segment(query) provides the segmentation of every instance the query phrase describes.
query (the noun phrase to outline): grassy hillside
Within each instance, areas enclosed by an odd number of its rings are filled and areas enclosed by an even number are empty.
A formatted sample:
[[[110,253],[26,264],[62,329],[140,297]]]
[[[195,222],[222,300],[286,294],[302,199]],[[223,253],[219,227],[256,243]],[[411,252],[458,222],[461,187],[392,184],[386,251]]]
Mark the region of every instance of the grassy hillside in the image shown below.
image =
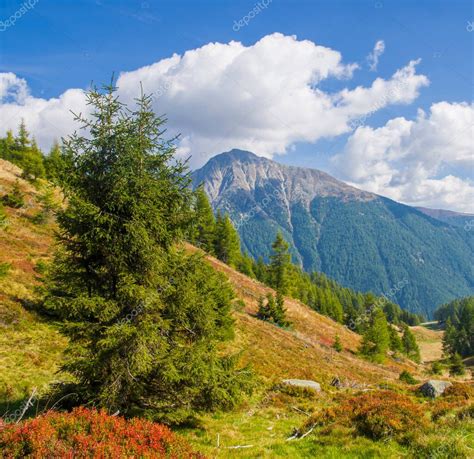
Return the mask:
[[[39,391],[54,379],[55,375],[66,341],[59,333],[55,325],[41,321],[38,316],[27,310],[28,302],[35,297],[35,288],[38,284],[37,275],[42,263],[50,256],[53,243],[54,222],[49,222],[40,225],[35,224],[33,218],[39,210],[38,197],[40,192],[41,182],[35,187],[21,179],[21,170],[4,160],[0,160],[0,195],[10,192],[16,180],[25,194],[25,207],[20,209],[5,208],[8,220],[6,227],[0,230],[0,264],[6,267],[6,273],[0,280],[0,403],[4,406],[23,398],[31,393],[35,386]]]
[[[308,272],[321,271],[342,285],[358,291],[386,295],[392,291],[391,299],[409,311],[431,317],[437,306],[458,297],[472,294],[474,275],[472,264],[474,241],[471,232],[435,219],[414,208],[351,187],[318,170],[286,166],[248,152],[234,150],[211,158],[207,164],[194,173],[195,185],[203,184],[215,210],[229,213],[240,234],[243,248],[254,258],[261,256],[267,258],[276,233],[280,231],[291,246],[293,258]],[[402,289],[393,289],[401,282],[405,283]]]
[[[295,432],[306,433],[311,429],[306,425],[316,417],[326,417],[324,410],[339,406],[349,397],[374,393],[374,400],[378,400],[380,389],[391,389],[393,394],[400,393],[424,407],[427,414],[435,411],[435,405],[413,396],[413,388],[398,381],[400,373],[405,369],[420,380],[425,379],[424,367],[403,359],[388,359],[384,365],[374,364],[361,359],[356,354],[361,337],[345,327],[291,299],[286,300],[287,315],[293,325],[286,330],[255,318],[258,297],[270,291],[268,287],[239,273],[212,257],[206,256],[207,262],[227,276],[236,294],[234,316],[236,323],[236,339],[226,345],[233,350],[240,351],[243,363],[250,363],[256,375],[256,388],[253,396],[232,412],[199,415],[195,425],[179,428],[193,446],[210,457],[395,457],[412,453],[415,446],[423,458],[436,451],[439,457],[448,457],[457,451],[469,451],[469,440],[474,434],[472,420],[460,424],[451,416],[450,421],[439,425],[429,435],[423,431],[414,443],[406,444],[390,436],[381,442],[362,434],[340,420],[329,425],[314,426],[309,435],[288,440]],[[34,299],[41,263],[50,257],[53,247],[54,222],[35,223],[34,217],[40,208],[38,201],[41,185],[33,186],[19,178],[21,171],[3,160],[0,164],[0,196],[8,192],[17,179],[26,196],[27,207],[18,210],[7,208],[8,226],[0,231],[0,263],[7,263],[11,266],[0,282],[0,414],[10,411],[30,394],[35,386],[41,392],[51,382],[66,376],[56,374],[66,342],[54,323],[45,322],[29,310],[29,301]],[[322,393],[284,388],[280,380],[289,378],[310,379],[321,383]],[[425,330],[415,330],[420,343],[436,340],[439,346],[439,332],[424,338]],[[331,348],[337,334],[345,350],[338,353]],[[329,385],[335,376],[347,387],[338,389]],[[188,251],[197,251],[195,247],[188,245]]]

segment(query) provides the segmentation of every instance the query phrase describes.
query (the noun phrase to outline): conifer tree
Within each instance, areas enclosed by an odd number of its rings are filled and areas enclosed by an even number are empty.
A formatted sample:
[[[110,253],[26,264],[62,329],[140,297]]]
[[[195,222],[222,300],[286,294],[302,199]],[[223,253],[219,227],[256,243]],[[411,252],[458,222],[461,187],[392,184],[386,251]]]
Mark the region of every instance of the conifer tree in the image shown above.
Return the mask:
[[[342,343],[341,343],[339,335],[336,335],[335,340],[333,346],[334,350],[336,350],[336,352],[342,352],[343,348]]]
[[[450,375],[455,376],[460,376],[465,374],[465,366],[459,353],[454,353],[451,358],[449,367]]]
[[[267,321],[271,319],[271,313],[268,306],[268,303],[265,303],[264,297],[262,296],[261,295],[258,299],[258,304],[257,317],[261,320]]]
[[[199,186],[195,192],[196,201],[195,206],[196,218],[194,239],[197,241],[199,246],[209,253],[214,254],[214,242],[216,238],[216,220],[211,205],[205,192],[203,186]]]
[[[14,184],[10,193],[9,193],[3,197],[3,202],[6,206],[17,209],[22,208],[25,204],[25,195],[21,189],[20,184],[18,178]]]
[[[225,263],[233,267],[237,267],[241,258],[240,241],[239,235],[232,224],[230,217],[226,214],[224,217],[219,211],[216,220],[215,245],[215,253],[218,258]]]
[[[41,206],[41,210],[39,212],[35,217],[35,223],[45,223],[51,218],[58,207],[54,194],[54,188],[47,184],[38,197],[38,201]]]
[[[289,252],[289,246],[279,231],[272,245],[272,253],[270,256],[270,263],[269,270],[271,278],[271,284],[275,289],[283,294],[287,293],[288,283],[287,273],[291,260],[291,256]]]
[[[267,282],[267,267],[263,260],[263,259],[260,255],[255,263],[254,271],[256,276],[256,277],[260,282],[265,283]]]
[[[281,326],[288,326],[289,324],[287,320],[286,319],[286,310],[284,304],[284,297],[282,293],[278,290],[277,290],[275,298],[275,307],[273,315],[273,319],[275,323]]]
[[[390,325],[389,326],[390,344],[390,348],[394,353],[398,352],[402,350],[402,342],[395,327]]]
[[[46,282],[47,292],[43,306],[45,312],[64,320],[64,330],[70,342],[67,360],[62,369],[75,377],[71,387],[65,386],[64,391],[77,394],[76,403],[92,404],[129,415],[138,413],[167,422],[183,422],[195,411],[231,407],[249,386],[246,370],[235,370],[235,357],[223,357],[217,350],[217,343],[232,336],[233,322],[230,315],[232,292],[226,280],[203,261],[199,254],[188,255],[176,245],[188,231],[192,214],[189,175],[185,166],[174,158],[175,146],[163,138],[165,119],[156,117],[151,108],[151,97],[143,96],[137,100],[136,108],[128,110],[116,97],[114,87],[107,87],[104,92],[94,89],[86,95],[93,115],[90,119],[76,118],[90,131],[88,136],[73,135],[64,145],[68,161],[62,183],[68,206],[58,212],[60,246]]]
[[[244,274],[252,278],[256,278],[256,276],[254,272],[254,263],[252,258],[246,254],[243,254],[240,258],[239,264],[238,266],[238,270]]]
[[[420,353],[418,345],[416,341],[415,337],[407,325],[405,324],[403,328],[402,345],[402,349],[405,355],[406,355],[411,359],[416,362],[420,362]]]
[[[22,119],[19,126],[18,130],[18,134],[15,139],[15,146],[19,149],[24,150],[28,148],[31,144],[30,135],[26,127],[26,125],[24,119]]]
[[[383,312],[380,308],[376,307],[373,311],[368,325],[363,335],[363,340],[361,346],[361,353],[367,356],[377,362],[383,362],[390,343],[390,338],[387,321]]]
[[[37,145],[34,139],[31,144],[31,147],[23,150],[21,159],[20,164],[23,170],[23,178],[34,181],[45,176],[45,172],[43,160],[43,156]]]
[[[51,182],[59,184],[62,172],[65,167],[65,159],[61,153],[61,149],[58,142],[54,142],[49,154],[44,159],[44,163],[46,176]]]

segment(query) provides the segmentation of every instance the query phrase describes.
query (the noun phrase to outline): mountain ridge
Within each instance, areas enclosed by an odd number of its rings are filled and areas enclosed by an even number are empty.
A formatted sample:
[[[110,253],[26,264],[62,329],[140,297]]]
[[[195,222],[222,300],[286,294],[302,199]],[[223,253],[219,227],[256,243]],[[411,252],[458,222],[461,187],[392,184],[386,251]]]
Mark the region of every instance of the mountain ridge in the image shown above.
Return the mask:
[[[420,210],[375,194],[352,187],[319,170],[284,165],[242,150],[232,150],[211,158],[206,165],[193,173],[194,187],[202,183],[214,209],[228,213],[240,234],[244,250],[256,258],[261,255],[268,257],[271,243],[277,231],[281,231],[291,245],[293,259],[308,271],[321,271],[345,286],[362,291],[372,290],[377,294],[385,294],[401,281],[409,281],[408,286],[395,293],[392,299],[408,310],[430,316],[437,305],[459,296],[472,294],[474,275],[469,259],[473,253],[473,237],[460,227],[426,214]]]

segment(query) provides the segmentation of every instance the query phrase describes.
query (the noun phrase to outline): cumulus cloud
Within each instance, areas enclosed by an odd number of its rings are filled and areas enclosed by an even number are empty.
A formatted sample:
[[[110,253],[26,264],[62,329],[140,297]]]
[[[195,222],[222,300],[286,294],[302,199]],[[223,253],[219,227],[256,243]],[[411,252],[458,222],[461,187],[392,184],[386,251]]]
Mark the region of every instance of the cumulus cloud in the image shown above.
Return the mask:
[[[213,155],[232,148],[247,149],[268,157],[287,152],[295,142],[313,142],[351,132],[353,120],[366,116],[391,104],[412,102],[418,95],[420,88],[429,84],[426,76],[416,74],[416,61],[411,62],[386,80],[377,78],[370,87],[360,87],[329,93],[321,90],[321,82],[330,78],[348,81],[357,68],[356,64],[343,62],[340,52],[296,37],[274,33],[249,46],[233,41],[226,44],[210,43],[200,48],[177,54],[148,66],[120,74],[117,83],[120,96],[130,102],[139,94],[140,81],[146,93],[154,93],[154,110],[160,114],[166,114],[169,120],[168,131],[171,136],[180,133],[179,151],[182,156],[192,155],[191,166],[198,167]],[[75,126],[69,110],[86,112],[83,90],[70,89],[57,98],[46,100],[33,97],[27,92],[16,100],[0,104],[0,116],[3,129],[16,127],[23,116],[42,147],[49,146],[53,139],[70,133]]]
[[[369,65],[369,69],[372,71],[376,71],[377,69],[378,64],[380,56],[384,53],[385,49],[385,42],[382,40],[378,40],[375,44],[373,51],[367,56],[367,60]]]
[[[367,126],[359,127],[348,140],[342,153],[333,158],[334,171],[342,178],[362,188],[411,205],[452,209],[464,212],[474,213],[474,104],[440,102],[432,105],[428,114],[420,109],[415,120],[408,120],[402,117],[390,120],[384,126],[375,129]]]

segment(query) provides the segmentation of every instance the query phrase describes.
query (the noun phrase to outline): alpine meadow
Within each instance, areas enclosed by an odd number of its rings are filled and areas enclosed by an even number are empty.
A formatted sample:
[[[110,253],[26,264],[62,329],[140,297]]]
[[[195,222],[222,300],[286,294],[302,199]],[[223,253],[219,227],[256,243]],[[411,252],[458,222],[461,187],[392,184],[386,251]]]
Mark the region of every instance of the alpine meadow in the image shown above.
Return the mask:
[[[1,459],[85,458],[473,458],[474,454],[474,108],[472,101],[472,5],[467,1],[325,1],[198,2],[132,1],[14,1],[0,5],[0,35],[3,57],[0,78],[0,455]]]

